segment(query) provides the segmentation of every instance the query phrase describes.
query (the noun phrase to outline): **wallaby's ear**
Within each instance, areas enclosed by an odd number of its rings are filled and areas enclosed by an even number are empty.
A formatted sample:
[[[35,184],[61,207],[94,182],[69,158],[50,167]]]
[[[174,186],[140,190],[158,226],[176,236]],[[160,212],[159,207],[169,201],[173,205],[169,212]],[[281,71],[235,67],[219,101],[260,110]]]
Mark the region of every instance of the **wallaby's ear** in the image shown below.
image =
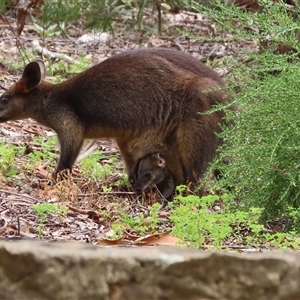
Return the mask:
[[[37,60],[26,65],[21,78],[17,83],[16,86],[16,92],[19,93],[26,93],[35,88],[45,79],[46,75],[46,69],[44,64],[42,60]]]
[[[165,167],[165,160],[158,154],[160,153],[156,153],[151,155],[151,159],[156,163],[158,167],[163,168]]]

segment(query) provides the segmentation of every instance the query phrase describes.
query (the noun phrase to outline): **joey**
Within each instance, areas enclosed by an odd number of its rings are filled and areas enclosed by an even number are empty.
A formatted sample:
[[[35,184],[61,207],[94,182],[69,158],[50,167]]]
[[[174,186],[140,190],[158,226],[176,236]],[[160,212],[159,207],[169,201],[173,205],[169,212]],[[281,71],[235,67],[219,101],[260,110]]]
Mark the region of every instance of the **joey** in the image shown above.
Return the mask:
[[[137,195],[141,195],[149,190],[154,187],[156,187],[162,197],[163,204],[167,202],[167,201],[172,199],[172,195],[175,189],[175,185],[172,176],[169,172],[167,168],[165,160],[161,157],[159,153],[153,153],[155,154],[150,154],[144,157],[138,162],[136,166],[131,172],[129,176],[129,181],[135,191]]]
[[[216,133],[220,133],[220,124],[224,117],[224,112],[220,110],[207,114],[202,114],[217,104],[224,103],[230,100],[224,91],[224,84],[216,72],[191,56],[178,51],[160,48],[145,48],[125,52],[115,55],[61,83],[55,84],[46,81],[46,68],[41,59],[30,63],[24,69],[21,79],[9,88],[0,98],[0,122],[30,118],[54,130],[57,134],[60,146],[60,155],[54,177],[59,171],[72,168],[85,138],[115,139],[125,163],[128,175],[140,159],[151,153],[158,153],[163,159],[175,186],[179,184],[185,184],[190,181],[195,182],[202,177],[212,159],[216,154],[216,149],[221,142]]]

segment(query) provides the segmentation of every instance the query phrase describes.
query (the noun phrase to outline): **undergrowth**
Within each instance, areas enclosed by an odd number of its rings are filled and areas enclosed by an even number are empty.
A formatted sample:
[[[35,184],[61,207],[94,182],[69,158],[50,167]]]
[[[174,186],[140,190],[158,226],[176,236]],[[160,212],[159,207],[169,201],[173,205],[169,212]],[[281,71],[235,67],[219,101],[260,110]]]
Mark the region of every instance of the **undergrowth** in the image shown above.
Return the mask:
[[[171,233],[179,238],[193,248],[212,249],[230,249],[243,250],[248,248],[257,250],[278,248],[295,249],[299,249],[300,241],[296,232],[291,231],[287,233],[277,232],[267,232],[264,225],[260,221],[261,209],[252,207],[243,211],[238,208],[234,209],[232,207],[234,200],[231,195],[222,195],[224,196],[211,195],[200,197],[192,195],[186,196],[178,195],[170,206],[171,206],[172,213],[170,217],[173,223],[173,228]]]
[[[294,16],[300,13],[297,5],[293,8],[287,7],[284,2],[261,1],[262,10],[254,13],[216,1],[213,6],[201,6],[195,1],[185,1],[191,4],[194,9],[209,16],[219,27],[224,29],[224,39],[233,40],[251,40],[258,45],[259,51],[244,52],[240,55],[226,58],[224,62],[231,71],[231,91],[234,95],[234,102],[238,108],[235,112],[228,115],[235,124],[226,128],[221,135],[225,144],[219,149],[220,155],[213,167],[222,171],[222,177],[215,185],[215,189],[228,193],[235,199],[235,204],[238,209],[246,213],[255,208],[259,208],[261,212],[258,218],[261,224],[269,220],[278,220],[287,225],[280,230],[292,230],[300,233],[300,224],[299,220],[300,212],[300,188],[299,157],[300,151],[299,140],[300,136],[299,117],[300,107],[299,102],[300,86],[299,39],[298,34],[300,26],[299,18]]]

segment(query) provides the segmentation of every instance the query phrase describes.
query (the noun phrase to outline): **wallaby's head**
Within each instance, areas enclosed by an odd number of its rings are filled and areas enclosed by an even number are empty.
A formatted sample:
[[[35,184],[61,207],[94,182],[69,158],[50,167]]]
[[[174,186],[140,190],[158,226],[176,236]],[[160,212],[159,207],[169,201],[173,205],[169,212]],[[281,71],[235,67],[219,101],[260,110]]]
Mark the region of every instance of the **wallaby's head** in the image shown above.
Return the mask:
[[[37,60],[28,64],[25,68],[22,75],[21,79],[16,83],[9,89],[0,97],[0,122],[5,122],[11,120],[16,120],[31,117],[28,113],[28,105],[27,100],[30,93],[39,86],[39,85],[44,79],[46,75],[45,65],[41,60]]]
[[[165,179],[167,171],[166,166],[165,160],[161,157],[159,153],[153,153],[155,154],[148,155],[142,158],[139,162],[137,168],[129,175],[129,180],[137,194],[140,195],[149,188],[154,186]]]

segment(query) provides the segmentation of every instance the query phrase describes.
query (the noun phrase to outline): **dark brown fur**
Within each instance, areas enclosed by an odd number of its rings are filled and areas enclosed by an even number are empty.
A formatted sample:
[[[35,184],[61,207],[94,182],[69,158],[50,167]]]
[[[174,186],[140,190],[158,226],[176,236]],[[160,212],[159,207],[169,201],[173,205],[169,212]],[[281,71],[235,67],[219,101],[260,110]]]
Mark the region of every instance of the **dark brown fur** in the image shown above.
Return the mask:
[[[129,181],[135,191],[137,195],[141,195],[145,192],[156,186],[160,192],[163,197],[164,201],[170,200],[175,189],[175,185],[172,176],[168,170],[166,164],[165,160],[161,157],[159,153],[154,153],[146,156],[141,159],[136,165],[131,172],[129,176]]]
[[[222,90],[223,84],[219,76],[212,70],[194,58],[181,52],[157,48],[128,51],[114,56],[62,83],[55,85],[44,81],[45,70],[41,61],[34,62],[27,65],[21,79],[0,97],[0,122],[28,118],[32,118],[40,123],[53,129],[58,135],[61,151],[57,171],[71,168],[77,157],[85,138],[112,138],[116,140],[126,164],[128,175],[139,160],[150,153],[160,153],[165,160],[169,171],[173,178],[175,185],[185,183],[190,180],[196,181],[194,174],[201,178],[215,155],[219,140],[214,132],[220,132],[219,123],[224,116],[223,112],[217,112],[207,115],[198,114],[209,110],[214,104],[227,102],[227,98]]]

